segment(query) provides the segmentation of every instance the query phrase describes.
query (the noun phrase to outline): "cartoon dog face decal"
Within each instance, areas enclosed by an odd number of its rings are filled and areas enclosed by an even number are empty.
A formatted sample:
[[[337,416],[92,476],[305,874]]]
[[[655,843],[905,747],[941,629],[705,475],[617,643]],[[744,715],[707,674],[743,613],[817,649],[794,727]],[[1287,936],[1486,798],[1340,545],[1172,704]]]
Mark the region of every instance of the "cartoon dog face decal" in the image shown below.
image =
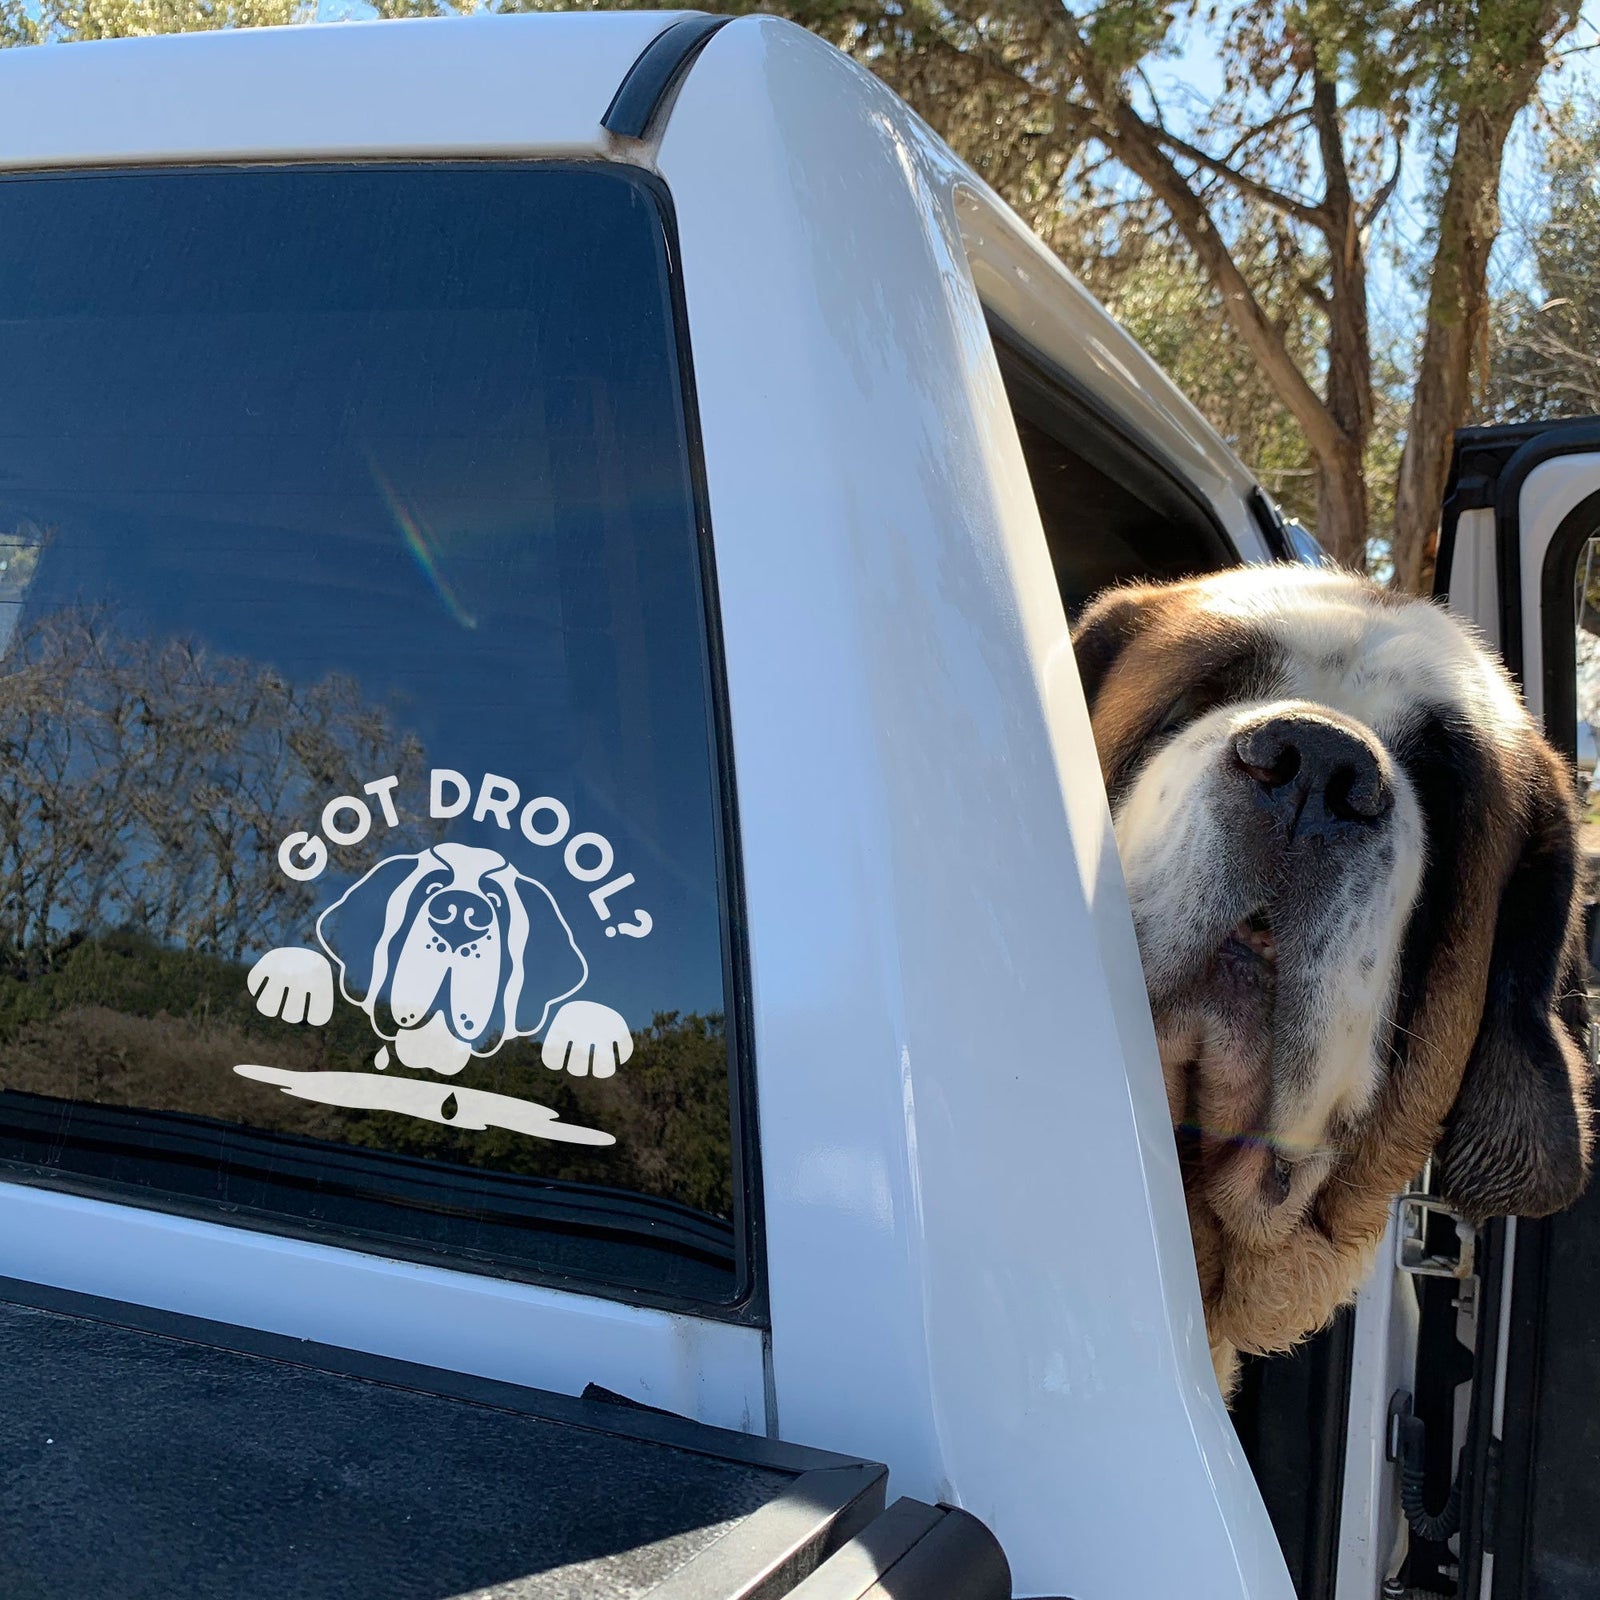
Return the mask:
[[[520,873],[493,849],[444,842],[419,853],[383,859],[317,919],[317,939],[337,967],[343,997],[366,1012],[379,1036],[394,1043],[399,1061],[408,1068],[455,1075],[473,1058],[493,1055],[507,1038],[535,1036],[546,1024],[555,1005],[583,986],[588,967],[553,897],[541,883]]]

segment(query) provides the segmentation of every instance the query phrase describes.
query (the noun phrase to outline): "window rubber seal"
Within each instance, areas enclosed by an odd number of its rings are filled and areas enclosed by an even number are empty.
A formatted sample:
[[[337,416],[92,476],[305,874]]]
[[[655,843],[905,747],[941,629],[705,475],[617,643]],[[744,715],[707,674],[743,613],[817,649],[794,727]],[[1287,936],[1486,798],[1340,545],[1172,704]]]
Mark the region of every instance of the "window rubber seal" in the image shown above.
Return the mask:
[[[662,118],[669,99],[711,37],[732,19],[695,12],[684,15],[655,37],[629,68],[601,119],[601,126],[614,136],[642,140]]]

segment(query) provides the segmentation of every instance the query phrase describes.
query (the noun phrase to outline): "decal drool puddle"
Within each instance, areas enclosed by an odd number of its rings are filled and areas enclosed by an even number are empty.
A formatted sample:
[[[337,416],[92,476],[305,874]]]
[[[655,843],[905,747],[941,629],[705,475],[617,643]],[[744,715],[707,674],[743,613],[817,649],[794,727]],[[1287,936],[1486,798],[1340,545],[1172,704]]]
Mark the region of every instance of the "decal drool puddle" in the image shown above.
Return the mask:
[[[246,981],[261,1014],[291,1024],[325,1025],[333,1016],[335,995],[364,1012],[380,1041],[372,1072],[300,1071],[243,1063],[234,1072],[297,1097],[346,1108],[386,1110],[473,1131],[500,1128],[547,1140],[601,1146],[616,1142],[610,1133],[560,1122],[559,1113],[531,1101],[467,1087],[385,1075],[395,1060],[406,1070],[453,1078],[473,1060],[493,1056],[507,1040],[543,1036],[540,1059],[547,1068],[576,1076],[611,1077],[633,1054],[632,1032],[619,1012],[595,1001],[572,999],[589,977],[589,966],[553,892],[491,847],[443,841],[425,850],[383,857],[316,918],[317,947],[271,949],[254,964]],[[615,861],[611,844],[599,833],[570,833],[570,813],[561,801],[542,796],[521,807],[518,832],[536,848],[566,845],[559,858],[569,877],[588,884],[609,876]],[[357,845],[372,831],[372,809],[357,796],[332,799],[322,811],[322,834],[336,845]],[[509,779],[486,773],[477,789],[473,821],[492,821],[509,835],[520,803],[520,788]],[[287,877],[304,882],[320,876],[329,861],[324,837],[301,832],[286,837],[277,858]],[[654,926],[648,911],[636,907],[631,922],[613,922],[609,899],[635,883],[627,873],[584,895],[610,935],[645,938]],[[463,814],[475,793],[460,773],[434,768],[430,783],[429,817],[447,819]],[[364,786],[391,829],[399,823],[392,776]]]
[[[239,1075],[278,1087],[291,1096],[347,1108],[393,1111],[472,1131],[500,1128],[540,1138],[593,1146],[614,1145],[614,1136],[599,1130],[560,1122],[557,1112],[534,1103],[491,1092],[440,1086],[417,1080],[381,1078],[369,1073],[332,1071],[298,1071],[248,1064],[234,1067]]]

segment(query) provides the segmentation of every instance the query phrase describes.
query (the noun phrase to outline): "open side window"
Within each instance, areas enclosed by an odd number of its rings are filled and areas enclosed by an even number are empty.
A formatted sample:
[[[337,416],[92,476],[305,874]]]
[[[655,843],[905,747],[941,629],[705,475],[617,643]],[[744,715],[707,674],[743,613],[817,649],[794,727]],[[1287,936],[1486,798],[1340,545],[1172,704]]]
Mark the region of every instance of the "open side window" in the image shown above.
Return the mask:
[[[1103,587],[1122,580],[1168,581],[1238,564],[1241,557],[1202,498],[1005,327],[991,318],[991,332],[1068,619]],[[1231,1415],[1302,1600],[1332,1600],[1340,1521],[1353,1318],[1343,1311],[1332,1326],[1288,1356],[1247,1362]],[[1278,558],[1315,563],[1324,556],[1307,534],[1286,525],[1263,495],[1251,506],[1267,549]]]
[[[1240,558],[1208,504],[1126,431],[1104,415],[1076,386],[1000,323],[991,318],[991,333],[1068,620],[1098,591],[1118,581],[1176,579],[1237,564]],[[1263,533],[1282,527],[1263,499]]]

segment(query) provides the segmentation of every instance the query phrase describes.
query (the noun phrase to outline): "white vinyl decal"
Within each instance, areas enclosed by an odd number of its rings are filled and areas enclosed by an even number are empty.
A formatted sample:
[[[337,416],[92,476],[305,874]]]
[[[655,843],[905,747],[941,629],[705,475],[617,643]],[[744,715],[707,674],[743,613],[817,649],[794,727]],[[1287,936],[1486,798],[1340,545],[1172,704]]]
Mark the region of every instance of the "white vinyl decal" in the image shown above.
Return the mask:
[[[320,1027],[332,1019],[336,994],[365,1013],[381,1043],[372,1072],[300,1071],[244,1063],[233,1070],[294,1096],[343,1107],[394,1111],[465,1129],[501,1128],[549,1140],[595,1145],[615,1143],[609,1133],[562,1123],[555,1111],[511,1096],[382,1075],[395,1059],[407,1070],[454,1078],[474,1059],[493,1056],[507,1040],[544,1035],[540,1058],[550,1070],[609,1079],[633,1054],[632,1032],[618,1011],[592,1000],[573,1000],[590,970],[556,898],[543,882],[522,872],[496,849],[447,841],[421,851],[385,856],[316,918],[316,948],[288,947],[269,950],[250,969],[246,982],[263,1016]],[[558,856],[570,877],[587,886],[613,869],[613,846],[598,833],[572,835],[566,805],[542,796],[521,808],[519,832],[534,846],[567,845]],[[338,846],[357,844],[371,831],[371,810],[355,796],[339,796],[323,809],[321,833]],[[329,859],[323,836],[299,833],[285,839],[277,855],[285,875],[301,883],[320,876]],[[635,883],[628,873],[584,894],[609,936],[646,937],[653,926],[649,913],[638,907],[630,923],[613,922],[609,899]],[[489,773],[479,786],[474,821],[492,820],[509,834],[521,798],[516,783]],[[430,782],[429,815],[447,819],[465,811],[473,792],[460,773],[436,768]],[[385,824],[397,826],[393,777],[363,786],[380,804]]]
[[[386,1079],[365,1072],[297,1071],[254,1065],[240,1065],[234,1070],[245,1077],[277,1086],[292,1096],[345,1107],[396,1111],[474,1131],[496,1127],[557,1141],[598,1146],[614,1144],[613,1136],[602,1131],[560,1122],[557,1113],[534,1103],[494,1093],[463,1088],[447,1088],[412,1079]]]

